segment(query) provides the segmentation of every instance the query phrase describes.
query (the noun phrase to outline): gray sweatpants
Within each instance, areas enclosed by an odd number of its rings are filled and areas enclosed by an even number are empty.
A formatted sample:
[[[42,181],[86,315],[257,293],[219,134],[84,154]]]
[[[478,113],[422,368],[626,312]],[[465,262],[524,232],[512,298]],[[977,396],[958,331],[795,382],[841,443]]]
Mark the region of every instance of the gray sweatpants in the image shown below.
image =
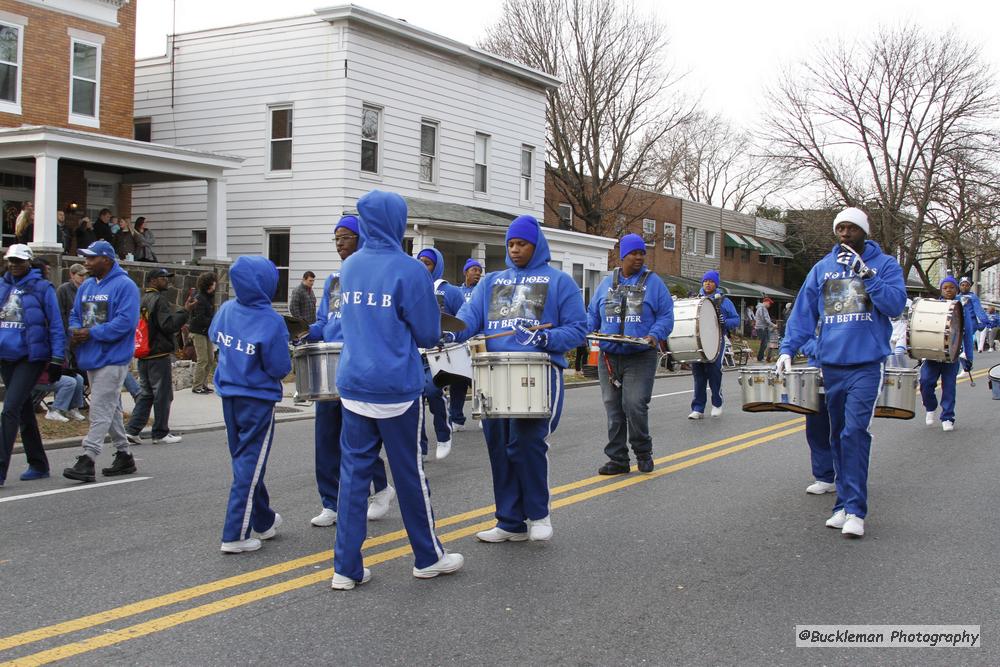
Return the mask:
[[[111,442],[117,451],[128,452],[129,448],[123,421],[123,413],[121,399],[121,392],[128,365],[102,367],[87,371],[91,389],[90,398],[90,428],[82,443],[85,453],[96,460],[102,450],[105,437],[110,435]]]

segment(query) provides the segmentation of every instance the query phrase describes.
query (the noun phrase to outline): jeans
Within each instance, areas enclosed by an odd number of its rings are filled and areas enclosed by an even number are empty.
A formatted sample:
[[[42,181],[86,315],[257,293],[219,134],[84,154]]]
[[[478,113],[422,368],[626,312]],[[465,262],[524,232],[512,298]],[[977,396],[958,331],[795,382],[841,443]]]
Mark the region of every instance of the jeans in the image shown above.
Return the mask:
[[[126,430],[130,435],[138,435],[148,422],[151,409],[154,413],[152,435],[155,440],[170,434],[168,425],[170,409],[173,397],[171,361],[169,355],[152,359],[140,359],[138,363],[140,392]]]
[[[0,361],[0,371],[5,387],[5,394],[0,422],[0,479],[6,479],[15,439],[20,427],[23,446],[29,466],[38,470],[49,471],[49,464],[43,446],[31,398],[37,379],[48,363],[43,361],[31,362],[26,358],[16,361]]]
[[[770,326],[765,326],[762,328],[758,326],[758,337],[760,341],[760,345],[757,356],[757,361],[762,361],[767,353],[770,339]]]
[[[214,347],[206,335],[192,333],[191,338],[193,342],[196,354],[196,361],[193,378],[193,388],[205,387],[213,376],[215,367],[214,351]]]
[[[123,385],[124,387],[135,400],[137,400],[141,391],[138,381],[132,376],[131,372],[127,372],[124,378]]]
[[[608,421],[608,443],[605,447],[605,453],[610,460],[625,465],[629,463],[628,443],[638,459],[651,457],[652,443],[648,423],[648,407],[654,382],[657,354],[656,350],[647,350],[633,354],[625,355],[601,353],[598,365],[598,372],[604,405]],[[613,385],[612,379],[620,380],[620,386]],[[609,377],[608,368],[609,364],[613,373]]]
[[[66,412],[71,409],[84,407],[84,382],[81,376],[73,374],[63,374],[57,383],[38,387],[47,391],[54,391],[53,408],[62,412]]]

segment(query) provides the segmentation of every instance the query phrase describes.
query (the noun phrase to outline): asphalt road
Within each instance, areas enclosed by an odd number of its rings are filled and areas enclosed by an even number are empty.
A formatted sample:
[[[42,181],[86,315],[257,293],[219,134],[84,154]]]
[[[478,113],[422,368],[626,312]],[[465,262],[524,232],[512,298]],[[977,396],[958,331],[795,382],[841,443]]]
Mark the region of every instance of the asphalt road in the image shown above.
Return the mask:
[[[492,524],[489,468],[480,431],[457,433],[451,457],[426,464],[440,533],[450,549],[465,554],[466,567],[454,576],[415,580],[397,506],[371,527],[366,562],[374,571],[372,582],[349,592],[330,591],[334,529],[312,528],[308,520],[320,509],[312,475],[312,421],[279,424],[266,479],[274,506],[286,519],[279,535],[254,554],[222,555],[218,549],[230,474],[224,432],[193,434],[177,445],[136,447],[139,472],[123,484],[78,486],[60,477],[28,484],[15,481],[24,458],[16,458],[9,485],[0,494],[0,661],[178,665],[241,664],[570,664],[1000,664],[997,612],[1000,608],[996,412],[985,382],[959,384],[958,425],[950,435],[913,421],[874,420],[867,536],[851,541],[824,526],[834,498],[803,493],[811,478],[801,419],[787,413],[741,413],[735,373],[725,374],[726,412],[721,418],[689,422],[690,377],[658,379],[650,409],[657,472],[609,478],[594,475],[603,458],[605,420],[598,387],[568,390],[562,424],[551,440],[554,539],[551,543],[479,544],[471,534]],[[795,648],[796,624],[972,624],[982,626],[981,649],[839,649]],[[72,464],[75,449],[51,452],[54,470]]]

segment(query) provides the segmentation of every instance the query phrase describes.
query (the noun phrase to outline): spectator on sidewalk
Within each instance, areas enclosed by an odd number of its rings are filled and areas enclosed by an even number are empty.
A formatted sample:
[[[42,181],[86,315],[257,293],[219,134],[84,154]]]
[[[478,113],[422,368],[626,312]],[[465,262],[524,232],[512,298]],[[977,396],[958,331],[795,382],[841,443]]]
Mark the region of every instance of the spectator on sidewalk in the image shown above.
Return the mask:
[[[80,221],[75,231],[76,245],[78,249],[78,253],[85,249],[98,240],[92,221],[89,217],[84,216]]]
[[[214,347],[208,336],[208,330],[216,309],[214,300],[217,283],[217,276],[211,272],[206,272],[199,275],[196,284],[195,305],[191,312],[189,329],[196,353],[196,363],[193,378],[193,393],[202,394],[213,393],[213,389],[208,385],[209,379],[213,376],[215,367],[214,352]]]
[[[120,227],[114,238],[115,240],[114,244],[119,258],[131,261],[135,259],[136,253],[138,249],[138,243],[135,237],[136,236],[131,224],[127,218],[120,218],[119,223]]]
[[[155,237],[151,229],[148,228],[146,218],[141,216],[135,219],[133,227],[133,235],[137,245],[135,256],[136,261],[153,262],[158,261],[154,250],[155,242]]]
[[[173,399],[172,364],[171,356],[176,350],[176,336],[187,321],[196,303],[194,297],[189,297],[182,309],[175,308],[165,293],[174,274],[167,269],[159,268],[150,272],[147,277],[147,285],[141,301],[140,316],[148,322],[149,342],[149,355],[138,359],[138,368],[140,392],[126,430],[129,443],[140,444],[139,435],[148,422],[150,411],[154,413],[152,439],[154,444],[173,444],[183,440],[180,435],[170,433],[168,424],[171,404]]]
[[[56,292],[64,332],[68,340],[69,332],[69,319],[76,297],[79,288],[87,278],[86,268],[81,264],[75,263],[70,266],[69,273],[69,280],[60,285]],[[66,368],[77,368],[73,352],[69,349],[66,356]]]
[[[98,220],[94,222],[93,229],[98,240],[103,240],[113,245],[114,237],[111,228],[112,213],[109,209],[105,208],[99,212]]]
[[[311,271],[306,271],[303,275],[300,285],[293,289],[289,302],[289,312],[292,316],[302,320],[310,325],[316,322],[317,305],[317,301],[313,291],[313,287],[315,280],[315,274]]]
[[[768,309],[772,303],[771,299],[765,298],[757,305],[754,317],[754,328],[760,343],[757,356],[757,361],[763,361],[766,355],[769,362],[770,360],[769,344],[772,325],[772,321],[769,314]]]
[[[85,406],[84,393],[84,380],[82,376],[70,371],[64,372],[57,380],[53,381],[46,370],[40,376],[34,389],[32,403],[36,403],[45,397],[50,392],[54,393],[54,398],[46,413],[45,418],[50,421],[65,422],[72,420],[84,421],[88,418],[79,411]]]
[[[135,284],[124,270],[117,264],[114,250],[110,243],[98,241],[79,251],[85,258],[85,264],[90,277],[80,286],[69,321],[72,342],[77,365],[88,373],[91,390],[90,399],[90,428],[82,443],[83,451],[72,468],[66,468],[62,474],[70,479],[86,482],[95,482],[95,461],[102,451],[104,439],[109,436],[117,452],[111,467],[102,469],[102,475],[109,476],[131,474],[137,470],[130,452],[122,418],[121,387],[134,351],[135,332],[139,315],[139,292]]]

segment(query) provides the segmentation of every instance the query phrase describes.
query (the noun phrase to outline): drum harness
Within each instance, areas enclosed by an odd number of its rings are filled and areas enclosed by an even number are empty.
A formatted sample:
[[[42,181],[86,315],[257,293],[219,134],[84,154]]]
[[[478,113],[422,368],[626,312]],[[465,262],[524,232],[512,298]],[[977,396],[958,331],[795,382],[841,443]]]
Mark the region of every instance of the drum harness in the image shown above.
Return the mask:
[[[629,294],[636,293],[644,294],[646,282],[651,272],[647,270],[641,275],[639,281],[635,286],[621,286],[620,282],[621,268],[616,268],[613,273],[612,285],[609,294],[614,293],[616,297],[620,296],[618,304],[619,308],[619,335],[624,336],[625,320],[628,298]],[[609,381],[616,388],[621,388],[622,384],[621,378],[615,374],[607,353],[604,353],[604,359]]]

